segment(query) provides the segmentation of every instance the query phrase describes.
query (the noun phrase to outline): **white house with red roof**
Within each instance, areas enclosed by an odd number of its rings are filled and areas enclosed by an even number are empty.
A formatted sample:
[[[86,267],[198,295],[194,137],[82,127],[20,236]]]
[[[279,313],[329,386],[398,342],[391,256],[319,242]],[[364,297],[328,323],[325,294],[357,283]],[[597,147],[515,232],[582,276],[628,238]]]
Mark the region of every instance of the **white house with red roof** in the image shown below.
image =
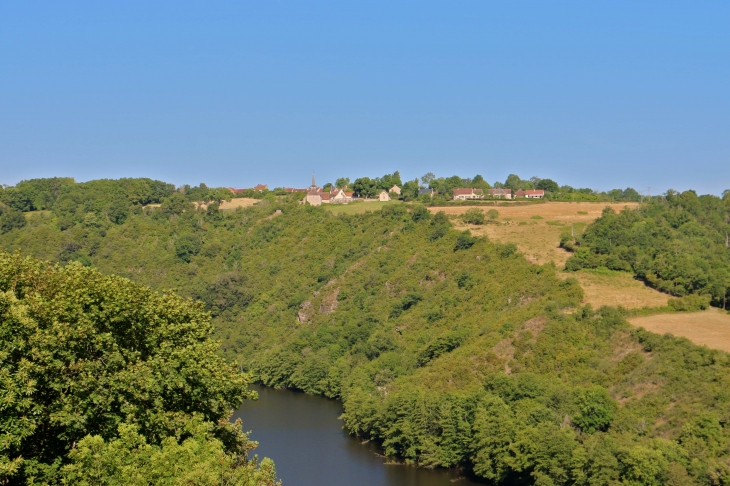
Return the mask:
[[[515,197],[521,197],[533,199],[539,199],[543,198],[545,194],[545,190],[519,190],[515,192]]]

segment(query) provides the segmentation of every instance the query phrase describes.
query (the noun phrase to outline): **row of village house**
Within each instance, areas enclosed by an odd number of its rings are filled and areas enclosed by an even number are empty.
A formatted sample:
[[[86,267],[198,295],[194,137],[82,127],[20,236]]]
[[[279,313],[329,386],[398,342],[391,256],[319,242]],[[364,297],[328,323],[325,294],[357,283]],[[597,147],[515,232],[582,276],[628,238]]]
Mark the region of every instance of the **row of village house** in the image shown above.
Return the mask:
[[[356,199],[353,194],[347,187],[343,188],[332,187],[328,192],[316,186],[313,178],[312,185],[308,189],[285,188],[287,193],[305,192],[307,196],[301,201],[317,207],[323,204],[347,204]],[[541,199],[545,194],[545,190],[523,190],[513,191],[506,188],[488,189],[486,194],[493,198],[511,199],[516,198]],[[453,193],[453,200],[472,200],[485,198],[483,189],[465,188],[454,188]],[[390,201],[390,193],[401,194],[401,188],[395,185],[387,191],[383,190],[377,195],[380,202]],[[435,191],[431,189],[420,189],[418,195],[434,195]],[[269,189],[266,185],[259,184],[253,190],[260,191]],[[231,192],[238,193],[247,190],[230,188]]]

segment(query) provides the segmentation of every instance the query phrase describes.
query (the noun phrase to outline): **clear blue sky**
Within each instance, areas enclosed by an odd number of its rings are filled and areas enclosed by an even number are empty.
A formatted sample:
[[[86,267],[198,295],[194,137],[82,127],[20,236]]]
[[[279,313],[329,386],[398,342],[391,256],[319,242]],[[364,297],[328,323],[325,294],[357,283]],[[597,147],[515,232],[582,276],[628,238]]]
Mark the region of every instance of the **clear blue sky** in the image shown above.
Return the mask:
[[[396,170],[409,179],[431,171],[439,175],[483,176],[489,181],[504,180],[509,173],[553,178],[562,184],[600,189],[630,186],[656,194],[670,188],[717,193],[730,187],[730,2],[575,1],[317,2],[274,0],[252,2],[69,1],[0,1],[0,183],[13,184],[22,179],[60,175],[84,179],[148,176],[172,182],[245,187],[264,182],[272,186],[306,186],[314,169],[320,183],[342,176],[376,176]]]

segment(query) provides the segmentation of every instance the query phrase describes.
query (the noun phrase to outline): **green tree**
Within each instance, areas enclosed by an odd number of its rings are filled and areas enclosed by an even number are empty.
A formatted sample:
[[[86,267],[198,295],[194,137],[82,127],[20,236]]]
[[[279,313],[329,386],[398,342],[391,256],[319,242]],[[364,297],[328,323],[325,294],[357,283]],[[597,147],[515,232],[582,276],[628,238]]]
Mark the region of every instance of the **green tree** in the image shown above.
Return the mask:
[[[503,185],[506,188],[513,189],[511,190],[516,191],[522,188],[524,184],[518,175],[514,174],[510,174],[507,178]]]
[[[26,220],[22,212],[11,208],[7,208],[3,210],[0,207],[0,233],[6,233],[15,229],[23,228],[26,224]]]
[[[62,474],[65,484],[107,485],[120,484],[145,486],[151,484],[175,484],[216,485],[225,484],[243,486],[273,486],[277,484],[274,463],[265,458],[258,467],[256,458],[247,461],[246,456],[253,448],[252,443],[247,442],[238,455],[230,454],[222,441],[215,437],[213,428],[197,416],[186,423],[179,436],[173,436],[163,439],[160,445],[148,444],[146,437],[138,433],[138,428],[131,424],[120,424],[118,437],[107,441],[100,435],[87,435],[69,453],[71,463],[63,467]]]
[[[482,209],[476,208],[471,208],[463,213],[462,217],[462,221],[467,224],[482,225],[485,221],[485,215]]]
[[[477,239],[471,235],[470,231],[466,230],[459,234],[454,247],[454,251],[465,250],[470,248],[476,243]]]
[[[202,245],[200,238],[193,235],[183,235],[175,241],[175,252],[177,257],[186,262],[190,262],[193,256],[197,255],[201,251]]]
[[[594,386],[583,391],[579,394],[577,403],[580,414],[573,418],[573,422],[584,432],[591,433],[601,430],[605,430],[609,426],[613,419],[614,413],[617,408],[615,401],[611,399],[606,389],[600,386]]]
[[[422,184],[426,187],[431,187],[431,183],[436,179],[435,173],[429,172],[425,174],[420,178]]]
[[[535,184],[535,188],[538,189],[543,190],[547,192],[555,193],[559,192],[560,188],[556,182],[550,179],[541,179]]]
[[[97,436],[102,439],[88,439],[84,444],[112,441],[125,430],[142,446],[141,440],[168,451],[174,440],[185,446],[186,429],[202,439],[202,427],[207,431],[202,446],[216,454],[234,458],[250,447],[239,425],[227,421],[230,412],[253,394],[247,390],[248,377],[217,355],[218,345],[209,337],[212,330],[209,317],[200,305],[171,294],[159,295],[144,287],[121,278],[104,276],[96,271],[73,263],[62,269],[14,254],[0,253],[0,400],[3,404],[0,426],[4,439],[0,444],[0,478],[21,484],[33,478],[39,483],[58,482],[61,465],[69,462],[67,454],[76,443],[80,447],[76,453],[83,455],[81,445],[87,436]],[[189,454],[180,468],[205,469],[208,459]],[[93,471],[81,465],[77,474],[103,476],[105,472]],[[115,483],[110,478],[101,484]]]

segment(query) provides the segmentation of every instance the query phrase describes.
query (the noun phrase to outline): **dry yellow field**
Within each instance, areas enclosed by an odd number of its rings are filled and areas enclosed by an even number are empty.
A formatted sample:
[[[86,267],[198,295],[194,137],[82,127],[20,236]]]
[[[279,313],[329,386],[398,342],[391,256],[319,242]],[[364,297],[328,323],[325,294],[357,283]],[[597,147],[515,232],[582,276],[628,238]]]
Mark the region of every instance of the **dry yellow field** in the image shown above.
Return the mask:
[[[557,202],[551,203],[494,207],[500,213],[496,224],[474,225],[463,224],[458,218],[453,221],[457,229],[469,229],[474,235],[485,235],[494,241],[515,243],[522,254],[530,261],[537,264],[554,262],[561,271],[571,254],[559,247],[561,233],[572,231],[579,235],[586,226],[599,217],[606,206],[610,206],[617,212],[627,207],[632,208],[636,207],[637,203],[577,203]],[[578,279],[585,292],[584,303],[589,303],[595,307],[606,305],[620,305],[626,308],[659,307],[667,304],[668,296],[646,286],[627,273],[617,272],[596,272],[590,271],[568,272],[559,271],[559,275],[564,278],[571,277]],[[457,216],[472,208],[467,206],[443,208],[439,207],[429,208],[433,212],[443,211],[450,215]],[[486,212],[492,207],[477,206]]]
[[[612,272],[605,274],[588,270],[576,272],[558,272],[561,277],[575,277],[580,283],[585,293],[584,302],[589,303],[595,308],[605,305],[610,306],[620,306],[629,309],[648,307],[661,307],[667,305],[670,296],[649,287],[626,272]]]
[[[235,209],[239,207],[248,207],[253,205],[259,202],[260,200],[252,198],[234,198],[229,201],[223,201],[220,205],[220,210],[228,210]],[[208,203],[204,203],[199,205],[203,209],[207,209]],[[152,204],[145,207],[159,207],[159,204]],[[198,203],[192,203],[197,207],[198,207]]]
[[[684,337],[699,345],[705,345],[710,348],[717,349],[730,352],[730,315],[718,309],[711,309],[706,311],[690,313],[663,314],[629,319],[632,324],[638,327],[642,327],[652,332],[660,334],[670,333],[676,336]]]
[[[223,201],[220,206],[220,209],[226,210],[231,209],[235,209],[239,207],[246,207],[251,206],[255,204],[261,200],[250,198],[235,198],[228,201]]]
[[[492,208],[498,209],[501,218],[511,218],[515,220],[530,220],[532,216],[540,216],[547,220],[557,220],[567,222],[590,222],[599,217],[606,206],[610,206],[617,212],[626,207],[632,208],[637,207],[639,203],[604,203],[582,202],[575,203],[565,202],[547,202],[538,204],[512,205],[505,204],[497,206],[474,206],[436,207],[428,208],[433,212],[443,211],[447,214],[463,214],[466,210],[476,207],[486,211]],[[578,214],[582,212],[587,214]]]

